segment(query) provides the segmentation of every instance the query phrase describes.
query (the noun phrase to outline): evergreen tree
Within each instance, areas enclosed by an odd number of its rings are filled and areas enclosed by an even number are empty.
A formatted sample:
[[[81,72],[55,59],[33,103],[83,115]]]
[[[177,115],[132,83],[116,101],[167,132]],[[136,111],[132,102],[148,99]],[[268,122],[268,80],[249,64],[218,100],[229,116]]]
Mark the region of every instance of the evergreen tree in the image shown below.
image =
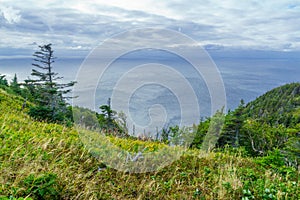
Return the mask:
[[[211,118],[210,123],[208,128],[207,133],[204,139],[203,138],[203,143],[201,149],[207,152],[209,152],[213,150],[216,146],[222,130],[224,123],[225,119],[225,115],[223,113],[223,109],[224,109],[223,107],[221,111],[217,111]]]
[[[108,131],[113,131],[114,127],[115,127],[114,122],[115,117],[116,113],[116,112],[111,109],[111,101],[109,97],[107,105],[104,105],[100,106],[100,107],[102,114],[100,114],[100,118],[99,118],[102,125],[101,129],[102,128]]]
[[[196,127],[196,125],[194,126],[195,136],[193,141],[190,146],[193,148],[198,148],[200,149],[203,143],[205,137],[207,133],[208,129],[210,125],[210,122],[211,118],[207,118],[206,120],[201,119],[200,123]]]
[[[12,80],[11,84],[10,82],[10,87],[12,91],[16,94],[21,95],[21,90],[20,86],[18,82],[17,75],[15,74],[13,79]]]
[[[8,83],[5,77],[5,75],[0,75],[0,88],[3,88],[8,87]]]
[[[67,115],[69,115],[67,107],[66,99],[71,97],[65,97],[64,95],[72,91],[70,89],[76,82],[62,83],[57,82],[64,77],[57,77],[58,73],[53,72],[53,64],[55,61],[54,52],[52,49],[51,44],[46,44],[48,45],[39,46],[40,50],[35,52],[33,55],[34,57],[34,63],[32,64],[35,68],[32,71],[31,76],[36,79],[29,79],[25,80],[26,85],[31,92],[31,94],[35,99],[36,107],[31,108],[30,115],[38,119],[44,120],[55,121],[55,122],[64,121]]]
[[[116,114],[119,114],[114,110],[112,110],[111,105],[111,100],[109,97],[107,104],[99,107],[101,110],[101,114],[99,114],[97,115],[99,123],[100,129],[106,131],[106,133],[113,134],[119,137],[128,137],[127,129],[126,125],[125,116],[121,114],[121,116],[124,119],[118,118],[121,117]]]
[[[219,147],[223,147],[227,144],[233,147],[238,147],[240,142],[240,132],[243,125],[244,121],[243,111],[245,106],[243,98],[240,102],[240,104],[237,109],[228,113],[225,118],[225,123],[222,132],[221,136],[218,141],[218,145]]]

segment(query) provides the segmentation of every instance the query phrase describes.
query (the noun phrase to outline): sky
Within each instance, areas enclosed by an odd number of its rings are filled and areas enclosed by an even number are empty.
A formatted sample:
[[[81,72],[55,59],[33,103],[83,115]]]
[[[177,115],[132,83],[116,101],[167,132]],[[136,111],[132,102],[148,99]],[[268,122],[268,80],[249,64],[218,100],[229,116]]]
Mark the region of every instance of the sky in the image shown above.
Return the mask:
[[[97,47],[113,37],[128,31],[144,28],[161,28],[185,34],[207,50],[221,72],[225,84],[227,99],[232,108],[236,107],[242,98],[249,101],[269,90],[280,85],[290,82],[299,81],[300,66],[300,0],[170,0],[60,0],[0,0],[0,74],[5,74],[10,81],[16,71],[21,80],[30,76],[33,51],[39,50],[37,46],[52,43],[57,57],[62,59],[56,61],[57,71],[68,80],[74,80],[83,60]],[[175,48],[180,46],[180,41],[176,40],[176,33],[170,37],[165,38],[167,45],[172,39]],[[127,47],[126,41],[119,41],[120,45]],[[137,36],[138,39],[144,36]]]
[[[57,49],[67,56],[79,54],[83,55],[108,38],[128,30],[147,27],[165,28],[181,32],[197,41],[206,48],[221,49],[253,49],[271,51],[300,51],[300,0],[251,0],[247,1],[235,0],[187,0],[133,0],[129,1],[121,0],[87,0],[83,1],[75,0],[70,1],[64,0],[45,0],[41,1],[31,0],[0,0],[0,57],[23,56],[32,51],[38,44],[53,43]]]

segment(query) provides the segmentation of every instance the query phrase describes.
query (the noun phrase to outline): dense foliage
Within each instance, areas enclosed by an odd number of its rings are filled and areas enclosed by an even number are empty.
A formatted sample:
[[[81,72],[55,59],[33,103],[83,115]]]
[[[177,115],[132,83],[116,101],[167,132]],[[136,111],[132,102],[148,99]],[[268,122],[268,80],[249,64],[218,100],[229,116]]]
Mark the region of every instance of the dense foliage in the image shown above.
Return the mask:
[[[299,183],[300,167],[300,83],[287,84],[272,90],[245,105],[243,99],[236,109],[225,114],[221,110],[192,127],[180,128],[176,126],[165,129],[154,138],[135,138],[128,135],[126,116],[122,113],[118,113],[111,108],[109,99],[107,105],[100,105],[100,114],[85,108],[68,106],[65,100],[66,96],[74,82],[64,84],[57,82],[61,78],[51,69],[54,62],[53,51],[50,44],[42,46],[34,55],[36,63],[32,64],[40,70],[32,69],[32,76],[37,79],[28,79],[25,84],[19,84],[16,74],[10,83],[4,75],[0,75],[0,188],[0,199],[129,199],[300,199]],[[108,153],[106,147],[113,145],[131,153],[156,152],[161,149],[171,152],[171,147],[179,145],[190,148],[180,158],[169,166],[152,173],[134,174],[117,171],[103,163],[103,155]],[[113,152],[107,156],[114,162],[120,159],[120,154]],[[80,131],[77,132],[71,123],[73,116]],[[95,142],[90,146],[84,146],[86,139]],[[101,146],[97,143],[101,140]]]
[[[299,170],[285,165],[285,157],[279,149],[268,153],[264,157],[250,158],[245,148],[224,148],[223,152],[215,152],[205,153],[200,150],[188,150],[181,158],[170,165],[156,172],[139,174],[133,174],[117,171],[106,166],[102,162],[91,155],[89,150],[84,147],[75,129],[56,124],[34,121],[26,113],[29,107],[23,108],[24,98],[10,94],[0,89],[0,146],[0,199],[26,198],[31,199],[296,199],[300,199],[299,182]],[[120,147],[131,152],[135,152],[141,147],[147,147],[148,151],[155,151],[160,148],[162,144],[158,142],[145,142],[136,140],[117,138],[107,136],[111,142]],[[200,133],[199,142],[203,136],[202,128],[208,129],[204,120],[197,131]],[[296,115],[298,111],[291,111]],[[113,158],[118,155],[109,155]],[[217,122],[220,118],[213,119]]]
[[[220,138],[218,140],[217,147],[223,148],[228,145],[235,148],[242,147],[247,151],[249,155],[256,156],[264,156],[277,149],[285,156],[287,164],[296,167],[300,165],[300,83],[291,83],[274,89],[259,97],[245,106],[242,100],[240,106],[233,111],[229,111],[225,118],[224,125],[222,129]],[[192,146],[201,148],[202,139],[208,132],[208,127],[211,126],[211,118],[198,124],[198,128],[195,139]]]

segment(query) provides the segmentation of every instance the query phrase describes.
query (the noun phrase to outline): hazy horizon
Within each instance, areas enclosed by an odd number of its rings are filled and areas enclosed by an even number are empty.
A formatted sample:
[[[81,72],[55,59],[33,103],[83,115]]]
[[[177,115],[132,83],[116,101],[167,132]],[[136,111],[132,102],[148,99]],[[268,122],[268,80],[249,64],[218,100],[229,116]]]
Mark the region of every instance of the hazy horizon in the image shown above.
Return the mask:
[[[262,54],[257,51],[242,51],[238,50],[234,51],[208,50],[208,52],[218,68],[224,81],[229,109],[234,109],[239,103],[242,98],[247,102],[252,100],[273,88],[288,83],[300,81],[298,74],[300,74],[300,53],[292,52],[275,52],[269,51]],[[30,76],[31,70],[34,67],[31,65],[33,57],[24,58],[10,58],[0,59],[0,73],[6,75],[9,82],[16,73],[20,81]],[[64,81],[68,81],[75,80],[78,71],[85,58],[83,57],[71,58],[61,58],[56,53],[57,59],[53,66],[54,70],[64,77]],[[135,62],[136,59],[144,59],[140,57],[134,58],[133,56],[132,60],[126,60],[126,63]]]

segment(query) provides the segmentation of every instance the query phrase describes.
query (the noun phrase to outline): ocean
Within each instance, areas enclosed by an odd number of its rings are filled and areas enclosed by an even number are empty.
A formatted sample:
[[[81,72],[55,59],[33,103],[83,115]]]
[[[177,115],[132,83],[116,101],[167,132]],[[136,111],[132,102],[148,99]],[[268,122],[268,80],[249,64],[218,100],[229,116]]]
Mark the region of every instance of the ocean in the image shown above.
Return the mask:
[[[112,98],[112,107],[117,110],[128,107],[126,114],[131,115],[128,117],[142,128],[151,125],[153,130],[157,125],[161,126],[178,124],[184,118],[190,118],[187,121],[209,116],[213,114],[211,108],[213,103],[211,99],[211,89],[206,84],[205,78],[198,74],[188,62],[182,58],[165,52],[157,51],[149,52],[135,52],[125,55],[113,61],[103,74],[95,74],[91,71],[88,75],[84,73],[78,74],[80,70],[84,69],[88,62],[83,63],[85,58],[58,58],[53,66],[55,71],[64,77],[64,81],[79,80],[87,79],[87,83],[81,84],[80,89],[77,93],[81,96],[74,101],[76,104],[98,110],[99,106],[106,103],[108,98]],[[296,82],[300,82],[300,52],[245,51],[231,50],[230,51],[216,50],[207,51],[217,67],[223,82],[227,101],[223,103],[227,110],[236,108],[239,103],[242,98],[246,103],[256,98],[271,89],[287,83]],[[0,74],[6,74],[8,79],[11,80],[15,72],[20,80],[30,77],[32,58],[17,57],[13,58],[6,57],[0,59]],[[101,57],[94,63],[94,68],[98,68],[97,62],[101,64]],[[97,82],[89,85],[89,80]],[[160,124],[161,119],[167,123]],[[197,106],[193,100],[198,101]],[[93,97],[93,102],[89,99]],[[194,98],[190,97],[194,94]]]

